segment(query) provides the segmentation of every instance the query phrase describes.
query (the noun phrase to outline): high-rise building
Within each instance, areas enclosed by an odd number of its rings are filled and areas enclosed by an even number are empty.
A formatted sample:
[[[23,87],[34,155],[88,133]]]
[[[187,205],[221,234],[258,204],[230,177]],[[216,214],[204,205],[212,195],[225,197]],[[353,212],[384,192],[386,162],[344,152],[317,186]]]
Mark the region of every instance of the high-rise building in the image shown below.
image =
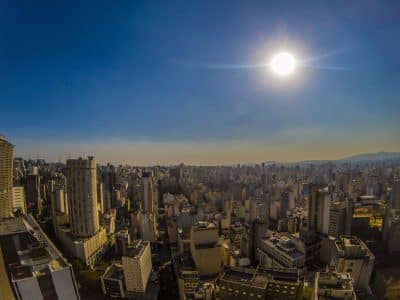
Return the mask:
[[[217,226],[213,223],[209,222],[197,222],[192,226],[190,236],[190,252],[192,257],[200,276],[214,275],[219,273],[222,268],[222,257],[220,247],[218,244],[219,239],[218,230]]]
[[[97,169],[96,162],[93,157],[88,157],[88,159],[71,159],[67,160],[67,187],[69,202],[70,223],[72,232],[73,235],[79,237],[89,237],[95,235],[99,230],[99,220],[97,190]]]
[[[12,203],[13,171],[13,145],[6,140],[1,134],[0,136],[0,218],[5,218],[9,217],[12,212]]]
[[[329,230],[328,234],[338,239],[340,235],[344,235],[346,232],[346,210],[347,212],[346,202],[334,202],[331,206],[330,213],[329,226]]]
[[[27,208],[28,212],[36,217],[40,215],[42,208],[42,203],[41,194],[40,183],[41,183],[39,174],[35,171],[34,174],[29,174],[26,179],[26,192]]]
[[[375,259],[376,258],[362,240],[354,236],[341,236],[339,240],[335,242],[331,264],[335,267],[337,272],[342,273],[349,273],[353,279],[354,286],[356,291],[365,290],[369,289],[369,283],[371,276]]]
[[[157,210],[157,203],[156,194],[153,182],[153,178],[152,178],[150,173],[144,172],[142,178],[140,194],[141,194],[141,198],[142,208],[144,212],[149,213],[155,213]]]
[[[13,195],[12,200],[13,198],[13,203],[12,208],[13,212],[19,211],[24,214],[26,214],[27,213],[26,204],[25,190],[23,186],[16,186],[18,187],[13,187]]]
[[[392,186],[391,195],[392,208],[399,209],[400,209],[400,180],[396,181],[395,181]]]
[[[97,194],[98,198],[97,200],[98,202],[98,206],[99,210],[103,215],[106,211],[106,209],[104,199],[104,184],[100,182],[98,182],[97,187]]]
[[[126,252],[124,256],[122,256],[122,262],[124,274],[126,289],[129,292],[138,292],[143,293],[145,292],[152,268],[151,251],[149,242],[144,242],[140,240],[134,242],[126,248]]]
[[[315,186],[311,186],[310,191],[308,206],[308,229],[310,232],[324,234],[328,234],[329,230],[330,211],[331,205],[331,197],[329,193],[328,188],[320,189]]]

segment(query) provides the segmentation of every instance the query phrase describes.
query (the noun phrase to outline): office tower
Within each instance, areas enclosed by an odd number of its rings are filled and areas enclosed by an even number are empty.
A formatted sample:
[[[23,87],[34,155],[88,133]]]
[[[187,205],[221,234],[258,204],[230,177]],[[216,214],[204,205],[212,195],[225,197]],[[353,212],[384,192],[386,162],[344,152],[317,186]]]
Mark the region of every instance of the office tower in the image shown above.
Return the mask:
[[[79,237],[89,237],[95,235],[99,230],[99,218],[97,202],[97,169],[96,162],[93,157],[88,157],[88,159],[67,159],[67,188],[69,200],[71,230],[73,235]]]
[[[280,214],[279,214],[281,218],[286,218],[287,216],[287,212],[289,209],[289,203],[290,199],[289,192],[287,191],[285,191],[281,193],[280,198]]]
[[[153,183],[153,178],[152,178],[150,173],[146,172],[144,172],[142,177],[140,194],[141,196],[141,202],[143,211],[147,213],[156,213],[158,208],[156,202],[157,202],[154,184]]]
[[[51,203],[52,219],[54,232],[56,237],[59,238],[60,229],[59,226],[67,225],[69,222],[67,195],[65,193],[64,189],[58,188],[53,191],[53,192],[50,197],[51,199]]]
[[[347,212],[346,206],[346,202],[334,202],[336,203],[332,203],[330,211],[329,228],[328,234],[338,239],[340,235],[344,235],[346,232],[346,210]]]
[[[393,183],[391,193],[391,198],[392,208],[396,209],[400,209],[400,180],[398,180]]]
[[[126,248],[126,252],[124,256],[122,256],[122,262],[124,274],[126,289],[129,292],[138,292],[143,293],[145,292],[152,268],[151,251],[149,242],[144,242],[139,239]]]
[[[9,217],[12,212],[12,203],[13,171],[13,145],[6,140],[1,134],[0,136],[0,218],[5,218]]]
[[[245,228],[240,222],[236,222],[230,225],[230,232],[229,234],[231,245],[238,249],[240,249],[241,248],[242,238],[245,233]]]
[[[13,190],[13,195],[12,200],[13,198],[13,203],[12,208],[13,212],[19,211],[24,214],[26,214],[27,213],[26,204],[25,190],[23,186],[16,186],[18,187],[13,187],[12,192]]]
[[[104,214],[102,215],[102,219],[101,223],[104,228],[106,229],[108,235],[109,234],[113,234],[115,233],[116,221],[117,212],[116,209],[111,209]]]
[[[213,275],[217,274],[221,271],[222,267],[222,257],[219,244],[218,246],[219,237],[218,230],[217,226],[213,223],[209,222],[198,222],[193,225],[191,229],[190,240],[190,252],[193,260],[195,264],[200,276],[207,275]]]
[[[64,189],[57,189],[53,192],[52,196],[54,199],[53,203],[54,203],[56,211],[60,213],[68,214],[68,210],[69,212],[67,197],[65,193]]]
[[[6,274],[9,279],[2,277],[0,284],[0,299],[15,299],[10,288],[4,288],[10,281],[18,300],[33,299],[55,299],[62,300],[79,299],[78,289],[74,277],[71,265],[65,259],[59,251],[44,233],[39,225],[32,216],[28,216],[6,219],[0,222],[0,276]]]
[[[354,236],[341,236],[339,240],[335,242],[331,263],[339,273],[349,273],[353,279],[354,285],[356,291],[365,290],[369,289],[369,283],[371,276],[375,259],[375,257],[362,240]]]
[[[339,273],[332,270],[327,271],[329,272],[316,272],[314,282],[314,286],[312,296],[312,300],[333,300],[331,299],[355,300],[356,298],[352,282],[352,276],[348,273]]]
[[[308,206],[308,231],[313,233],[328,234],[329,230],[330,211],[331,197],[329,193],[328,188],[319,189],[315,186],[311,186],[310,191]]]
[[[245,189],[243,188],[241,184],[234,184],[231,189],[232,197],[232,201],[239,202],[244,202],[245,198],[245,193],[246,195]]]
[[[319,198],[318,197],[317,222],[317,232],[326,235],[328,234],[329,230],[330,211],[331,207],[331,195],[328,190],[328,188],[323,189],[319,190],[318,194]]]
[[[400,254],[400,209],[388,209],[386,213],[385,219],[384,234],[384,239],[387,243],[387,250],[389,254],[394,254],[392,255]]]
[[[176,276],[178,281],[179,295],[179,299],[184,300],[193,299],[198,291],[200,283],[200,277],[198,271],[197,271],[193,261],[190,256],[186,255],[178,255],[173,258],[173,263],[175,271]]]
[[[241,249],[241,253],[248,257],[252,263],[258,262],[257,249],[259,248],[263,238],[264,238],[267,231],[267,223],[259,220],[255,220],[248,225],[246,229],[246,233],[243,235]]]
[[[100,182],[98,182],[97,185],[97,195],[98,199],[97,199],[99,211],[103,214],[106,212],[106,208],[104,198],[104,184]]]
[[[142,239],[146,241],[150,241],[154,242],[157,238],[158,234],[155,216],[153,214],[149,214],[142,211],[138,211],[134,216],[137,229],[141,238]]]
[[[41,214],[42,208],[42,201],[41,196],[40,183],[41,183],[39,174],[36,171],[35,174],[29,174],[26,179],[26,193],[27,207],[28,213],[29,213],[37,217]]]

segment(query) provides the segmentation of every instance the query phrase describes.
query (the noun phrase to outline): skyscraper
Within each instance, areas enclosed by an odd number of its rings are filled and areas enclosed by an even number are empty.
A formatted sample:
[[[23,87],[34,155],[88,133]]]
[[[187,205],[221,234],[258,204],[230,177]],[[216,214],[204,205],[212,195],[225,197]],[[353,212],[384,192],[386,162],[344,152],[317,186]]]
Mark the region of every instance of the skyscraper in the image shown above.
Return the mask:
[[[329,228],[330,213],[331,203],[331,198],[328,189],[320,189],[313,185],[311,185],[308,205],[308,221],[307,223],[309,232],[316,233],[328,234]]]
[[[41,188],[40,190],[41,182],[40,177],[36,170],[35,172],[34,170],[33,174],[29,174],[26,179],[26,192],[27,208],[28,212],[36,217],[40,216],[40,215],[42,211],[42,205]]]
[[[73,235],[80,237],[91,237],[99,231],[99,220],[97,198],[97,169],[96,162],[93,157],[88,157],[88,159],[71,159],[67,160],[67,187],[69,199],[70,217],[71,228]]]
[[[152,268],[151,251],[149,242],[143,242],[140,240],[127,247],[125,255],[122,258],[122,262],[125,280],[126,288],[128,292],[145,292]]]
[[[11,215],[12,209],[12,191],[13,181],[12,177],[13,173],[13,145],[6,140],[5,137],[0,135],[0,218],[5,218]]]
[[[400,181],[398,180],[399,181],[395,181],[392,186],[391,196],[391,200],[392,208],[399,209],[400,209]]]
[[[151,176],[152,175],[146,172],[143,174],[141,188],[141,195],[142,207],[143,211],[147,212],[148,213],[153,213],[153,210],[157,208],[154,207],[154,196],[153,181]]]

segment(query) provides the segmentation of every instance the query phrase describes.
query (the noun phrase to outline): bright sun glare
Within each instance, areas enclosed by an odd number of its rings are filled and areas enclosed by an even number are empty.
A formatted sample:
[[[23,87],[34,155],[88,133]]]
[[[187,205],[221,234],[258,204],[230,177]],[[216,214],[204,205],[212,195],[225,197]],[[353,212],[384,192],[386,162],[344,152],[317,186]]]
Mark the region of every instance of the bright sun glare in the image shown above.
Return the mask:
[[[282,52],[277,54],[271,59],[270,65],[269,65],[273,72],[280,76],[280,77],[284,77],[288,76],[294,72],[297,64],[296,61],[295,57],[290,53],[286,52]]]

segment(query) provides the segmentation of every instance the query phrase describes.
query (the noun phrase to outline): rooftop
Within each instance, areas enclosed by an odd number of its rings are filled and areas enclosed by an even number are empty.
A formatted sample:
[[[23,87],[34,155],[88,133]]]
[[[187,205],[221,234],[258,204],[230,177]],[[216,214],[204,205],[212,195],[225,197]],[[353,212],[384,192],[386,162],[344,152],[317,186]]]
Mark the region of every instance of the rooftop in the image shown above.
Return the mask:
[[[137,257],[141,256],[145,249],[147,245],[148,247],[149,242],[144,242],[141,240],[134,240],[130,245],[126,247],[126,254],[123,256],[132,257]]]
[[[193,225],[193,230],[198,230],[215,229],[216,227],[216,225],[214,223],[205,221],[199,221],[194,224]]]
[[[353,257],[363,257],[368,256],[373,257],[372,253],[362,240],[355,236],[343,235],[341,235],[339,240],[335,242],[336,250],[339,254],[340,256]]]
[[[67,262],[59,251],[42,231],[34,219],[30,216],[8,219],[0,221],[0,245],[4,260],[4,264],[8,266],[9,272],[13,280],[20,280],[26,278],[35,276],[44,272],[46,273],[59,270],[68,266]]]
[[[238,268],[231,268],[226,271],[221,277],[221,281],[226,281],[233,282],[239,284],[251,286],[253,287],[265,289],[267,284],[267,277],[261,274],[257,273],[257,271],[252,269]]]
[[[105,279],[122,280],[123,282],[124,278],[123,267],[120,263],[115,263],[113,264],[105,270],[105,272],[102,277]]]
[[[268,237],[263,238],[261,242],[271,248],[273,248],[278,251],[285,254],[293,259],[297,259],[303,257],[305,253],[303,253],[298,250],[297,249],[292,241],[292,237],[287,236],[287,235],[275,232],[273,234]]]

